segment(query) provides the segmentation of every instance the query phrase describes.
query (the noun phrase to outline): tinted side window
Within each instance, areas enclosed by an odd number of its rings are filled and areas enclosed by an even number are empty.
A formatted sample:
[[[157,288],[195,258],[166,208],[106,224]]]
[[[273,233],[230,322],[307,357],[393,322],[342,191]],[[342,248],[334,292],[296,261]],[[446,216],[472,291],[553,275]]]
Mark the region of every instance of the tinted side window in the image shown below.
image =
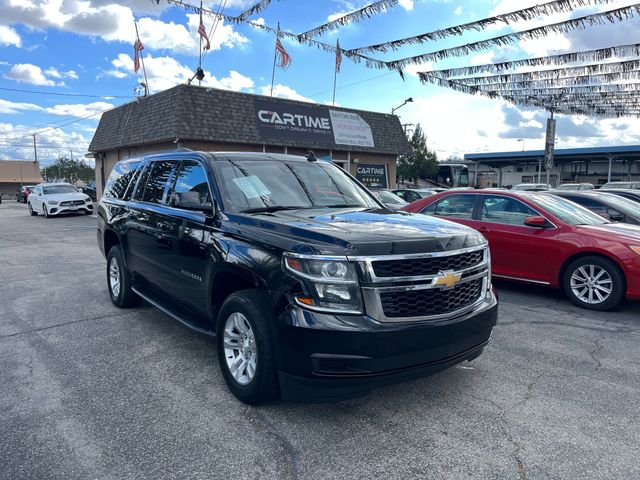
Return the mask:
[[[129,187],[140,165],[140,162],[127,162],[125,163],[117,163],[111,173],[106,183],[104,190],[104,196],[120,199],[124,199],[126,191],[131,189]]]
[[[173,206],[185,206],[194,208],[212,206],[212,201],[207,178],[206,173],[202,165],[195,161],[189,160],[183,162],[179,172],[176,177],[176,181],[171,196],[170,204]]]
[[[159,160],[151,163],[150,166],[149,175],[145,185],[141,200],[145,202],[161,204],[166,203],[166,197],[167,189],[177,162],[169,160]]]
[[[482,201],[481,216],[481,221],[510,225],[524,226],[524,221],[527,217],[534,216],[538,216],[537,212],[518,200],[510,197],[494,196],[484,196]]]
[[[449,195],[438,201],[432,214],[436,216],[443,216],[453,218],[468,219],[472,219],[474,206],[477,195],[463,194],[461,195]]]

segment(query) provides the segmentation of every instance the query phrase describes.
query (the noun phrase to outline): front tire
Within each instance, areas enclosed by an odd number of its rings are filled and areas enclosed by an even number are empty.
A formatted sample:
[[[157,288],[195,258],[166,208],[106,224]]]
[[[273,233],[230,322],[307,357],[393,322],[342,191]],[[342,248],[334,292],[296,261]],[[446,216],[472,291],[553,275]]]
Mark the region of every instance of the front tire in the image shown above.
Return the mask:
[[[245,290],[234,293],[225,300],[219,314],[217,333],[217,350],[220,368],[229,390],[242,402],[252,405],[257,405],[270,401],[278,396],[278,378],[273,341],[270,329],[270,325],[274,320],[270,306],[273,302],[263,290]]]
[[[132,289],[131,275],[125,266],[123,253],[120,246],[116,245],[111,248],[107,256],[107,283],[110,296],[112,303],[120,308],[126,308],[138,305],[141,299]]]
[[[36,216],[37,214],[38,213],[34,211],[30,202],[28,202],[28,210],[30,215],[32,216]]]
[[[47,209],[46,205],[43,204],[43,214],[45,218],[49,218],[50,216]]]
[[[563,280],[563,286],[566,294],[573,303],[580,307],[593,310],[604,311],[615,308],[624,300],[626,292],[626,282],[623,274],[617,264],[606,258],[598,256],[588,256],[573,261],[566,269]]]

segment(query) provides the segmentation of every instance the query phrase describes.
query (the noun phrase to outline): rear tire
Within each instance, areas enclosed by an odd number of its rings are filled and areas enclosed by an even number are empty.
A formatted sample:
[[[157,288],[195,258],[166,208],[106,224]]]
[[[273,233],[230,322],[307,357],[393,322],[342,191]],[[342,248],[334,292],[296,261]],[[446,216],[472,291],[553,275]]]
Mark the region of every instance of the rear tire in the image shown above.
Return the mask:
[[[271,309],[272,301],[263,290],[243,290],[230,295],[223,304],[218,317],[217,338],[217,352],[221,371],[229,389],[241,402],[253,405],[261,404],[276,398],[279,393],[278,378],[274,347],[270,326],[275,320]]]
[[[32,216],[36,216],[37,214],[38,213],[34,211],[30,202],[28,202],[28,210],[30,215]]]
[[[563,279],[563,287],[568,298],[576,305],[583,308],[600,311],[610,310],[616,307],[624,300],[626,293],[626,281],[623,273],[616,263],[604,257],[598,256],[587,256],[575,260],[567,267]]]
[[[107,257],[107,283],[110,296],[112,303],[120,308],[127,308],[135,306],[139,304],[141,299],[132,289],[131,275],[125,266],[123,253],[120,245],[115,245],[109,251]]]

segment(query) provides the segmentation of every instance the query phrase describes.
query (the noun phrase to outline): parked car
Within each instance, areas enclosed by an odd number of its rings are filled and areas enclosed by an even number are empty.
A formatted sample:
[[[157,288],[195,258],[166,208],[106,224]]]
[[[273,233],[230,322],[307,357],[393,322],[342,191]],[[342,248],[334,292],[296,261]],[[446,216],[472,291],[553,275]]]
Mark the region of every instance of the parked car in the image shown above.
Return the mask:
[[[26,185],[19,188],[17,193],[16,196],[16,201],[19,203],[27,203],[27,199],[32,192],[35,187],[34,185]]]
[[[599,189],[598,192],[609,193],[622,197],[626,198],[635,202],[640,202],[640,190],[613,189]]]
[[[372,190],[371,193],[383,204],[388,208],[394,210],[398,210],[407,205],[409,203],[404,200],[390,191],[382,190]]]
[[[548,184],[534,183],[521,183],[513,186],[512,190],[517,191],[544,191],[548,190],[552,187]]]
[[[90,216],[93,212],[93,205],[90,198],[76,189],[73,185],[66,183],[42,183],[35,187],[27,202],[30,215],[34,216],[40,213],[46,218],[62,214],[73,213],[83,213]]]
[[[640,227],[621,223],[614,223],[570,201],[553,194],[534,192],[492,192],[478,191],[443,193],[405,206],[406,211],[441,217],[477,229],[488,239],[491,250],[493,276],[563,289],[570,300],[578,306],[595,310],[609,310],[620,304],[624,298],[640,299]]]
[[[392,190],[392,194],[393,193],[408,203],[414,202],[414,201],[434,195],[439,192],[434,189],[408,189],[404,188],[402,189],[398,189]]]
[[[107,259],[107,284],[111,301],[118,307],[132,306],[142,298],[194,329],[217,337],[218,361],[228,388],[243,402],[256,405],[279,395],[289,400],[315,400],[345,398],[378,386],[430,374],[481,354],[496,321],[496,299],[490,287],[487,241],[473,229],[438,219],[388,210],[338,166],[311,158],[259,153],[207,153],[179,150],[120,161],[111,173],[98,206],[98,244]]]
[[[593,184],[589,183],[565,183],[565,184],[558,185],[557,190],[565,191],[572,191],[579,190],[577,191],[586,190],[592,190],[595,188]]]
[[[97,201],[97,199],[95,183],[91,184],[89,184],[79,187],[79,190],[86,195],[90,197],[93,202]]]
[[[640,189],[640,182],[631,182],[615,181],[613,182],[609,182],[602,185],[601,189],[633,189],[635,190]]]
[[[640,204],[632,200],[608,193],[597,191],[568,192],[558,191],[553,191],[552,193],[562,197],[578,204],[603,217],[615,222],[621,222],[640,225]]]

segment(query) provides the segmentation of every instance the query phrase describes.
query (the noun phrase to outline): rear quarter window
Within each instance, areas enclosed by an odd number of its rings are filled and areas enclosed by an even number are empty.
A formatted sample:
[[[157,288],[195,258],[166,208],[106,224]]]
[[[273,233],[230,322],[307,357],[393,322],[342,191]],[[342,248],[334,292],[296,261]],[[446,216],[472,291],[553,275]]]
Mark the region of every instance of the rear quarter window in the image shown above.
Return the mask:
[[[119,199],[126,199],[130,198],[133,187],[141,162],[126,162],[124,163],[117,163],[111,173],[105,185],[104,192],[104,196]]]

